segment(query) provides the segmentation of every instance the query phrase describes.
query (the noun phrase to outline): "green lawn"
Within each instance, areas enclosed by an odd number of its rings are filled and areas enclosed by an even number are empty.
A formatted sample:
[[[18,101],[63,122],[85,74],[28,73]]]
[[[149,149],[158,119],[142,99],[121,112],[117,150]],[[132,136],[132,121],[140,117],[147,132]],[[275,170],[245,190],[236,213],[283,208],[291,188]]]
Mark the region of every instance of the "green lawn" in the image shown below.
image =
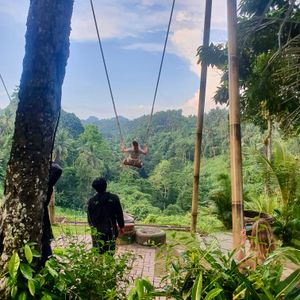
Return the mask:
[[[55,209],[55,216],[60,218],[64,218],[66,221],[71,222],[87,222],[87,216],[85,211],[81,210],[75,210],[67,208],[64,208],[56,206]]]

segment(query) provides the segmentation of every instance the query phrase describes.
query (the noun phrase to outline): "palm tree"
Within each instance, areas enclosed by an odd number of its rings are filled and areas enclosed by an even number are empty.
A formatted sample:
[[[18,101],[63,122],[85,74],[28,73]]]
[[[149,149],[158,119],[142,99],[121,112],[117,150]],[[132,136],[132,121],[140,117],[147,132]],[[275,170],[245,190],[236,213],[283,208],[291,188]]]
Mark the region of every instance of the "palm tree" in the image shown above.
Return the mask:
[[[280,208],[276,209],[275,212],[276,220],[274,224],[274,231],[282,240],[284,245],[289,245],[291,244],[300,246],[300,184],[299,180],[300,176],[300,166],[298,158],[288,152],[284,144],[276,143],[275,142],[272,160],[270,161],[264,156],[257,153],[257,159],[260,169],[264,174],[268,174],[268,178],[270,183],[270,186],[273,192],[273,196],[277,196],[280,201]]]

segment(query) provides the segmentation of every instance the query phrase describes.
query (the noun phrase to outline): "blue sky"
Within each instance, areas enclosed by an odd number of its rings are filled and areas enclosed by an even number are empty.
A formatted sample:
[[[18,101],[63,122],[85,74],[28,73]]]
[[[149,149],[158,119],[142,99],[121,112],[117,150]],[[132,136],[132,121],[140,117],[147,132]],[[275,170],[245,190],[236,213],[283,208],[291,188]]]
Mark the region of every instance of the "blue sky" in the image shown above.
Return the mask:
[[[94,3],[113,90],[119,115],[131,118],[150,113],[151,106],[172,0],[94,0]],[[174,13],[157,99],[155,111],[170,109],[183,109],[184,115],[195,114],[197,105],[199,82],[200,66],[196,64],[196,49],[202,42],[202,36],[204,17],[205,0],[177,0]],[[114,116],[108,88],[97,42],[91,11],[88,0],[75,0],[72,21],[72,27],[70,53],[63,87],[62,106],[66,111],[73,112],[81,118],[86,118],[92,115],[101,118],[109,118]],[[0,42],[1,46],[0,65],[0,70],[10,93],[19,84],[22,68],[22,61],[24,53],[26,22],[29,0],[20,0],[14,1],[0,0]],[[225,42],[227,37],[226,18],[226,0],[213,1],[211,41],[218,42]],[[209,69],[208,78],[206,111],[215,106],[211,100],[219,80],[218,71]],[[5,107],[9,102],[2,86],[0,86],[0,108]]]

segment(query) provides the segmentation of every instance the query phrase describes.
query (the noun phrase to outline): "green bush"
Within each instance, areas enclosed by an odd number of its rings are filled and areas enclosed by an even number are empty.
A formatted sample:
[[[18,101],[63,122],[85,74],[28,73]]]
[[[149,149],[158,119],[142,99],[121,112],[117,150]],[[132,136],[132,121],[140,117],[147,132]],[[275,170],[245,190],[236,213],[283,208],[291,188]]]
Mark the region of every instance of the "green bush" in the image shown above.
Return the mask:
[[[217,214],[219,218],[223,223],[226,228],[228,229],[232,228],[232,214],[231,193],[231,189],[230,178],[228,174],[220,174],[217,179],[218,184],[218,188],[214,189],[211,193],[210,195],[210,199],[215,203],[216,209]]]
[[[180,206],[176,204],[171,204],[167,206],[167,208],[163,211],[166,216],[170,216],[175,215],[173,216],[179,215],[183,215],[184,213],[184,212]]]
[[[6,280],[8,294],[6,299],[40,299],[44,300],[59,299],[89,300],[112,299],[126,299],[126,293],[130,281],[129,272],[131,268],[133,260],[133,256],[129,253],[121,255],[116,259],[108,254],[99,255],[94,249],[87,250],[85,243],[74,240],[64,249],[58,251],[46,262],[45,267],[40,270],[36,267],[34,258],[39,255],[26,244],[19,252],[14,252],[9,261],[7,270],[0,276]]]
[[[271,255],[262,265],[258,266],[256,270],[244,270],[242,273],[239,269],[239,265],[234,258],[234,252],[225,255],[218,249],[214,249],[211,247],[206,249],[194,248],[185,252],[179,257],[173,257],[170,266],[170,273],[163,278],[161,286],[163,286],[162,290],[155,289],[151,283],[144,279],[137,279],[128,296],[128,300],[143,299],[154,299],[159,296],[175,299],[193,299],[214,299],[218,300],[235,299],[256,299],[260,300],[269,299],[281,299],[292,300],[299,299],[300,292],[300,251],[290,248],[280,249]],[[283,279],[282,274],[283,270],[282,263],[282,259],[286,260],[288,258],[297,264],[299,268],[287,277]]]

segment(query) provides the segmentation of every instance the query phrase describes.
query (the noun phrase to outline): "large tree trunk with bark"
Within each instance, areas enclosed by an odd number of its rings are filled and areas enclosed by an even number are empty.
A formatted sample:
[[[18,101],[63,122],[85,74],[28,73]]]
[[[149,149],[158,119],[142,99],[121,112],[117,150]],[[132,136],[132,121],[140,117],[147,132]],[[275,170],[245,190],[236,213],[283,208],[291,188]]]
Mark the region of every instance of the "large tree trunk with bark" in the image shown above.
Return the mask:
[[[61,90],[65,73],[65,69],[69,53],[69,45],[70,25],[73,6],[73,0],[31,0],[27,22],[25,56],[23,62],[23,72],[21,77],[19,95],[19,103],[16,115],[15,126],[10,159],[8,165],[5,183],[5,199],[0,227],[4,237],[3,243],[4,247],[0,262],[3,266],[13,250],[18,249],[26,242],[36,242],[40,249],[41,243],[43,211],[43,204],[46,199],[50,160],[58,120],[61,106]]]

